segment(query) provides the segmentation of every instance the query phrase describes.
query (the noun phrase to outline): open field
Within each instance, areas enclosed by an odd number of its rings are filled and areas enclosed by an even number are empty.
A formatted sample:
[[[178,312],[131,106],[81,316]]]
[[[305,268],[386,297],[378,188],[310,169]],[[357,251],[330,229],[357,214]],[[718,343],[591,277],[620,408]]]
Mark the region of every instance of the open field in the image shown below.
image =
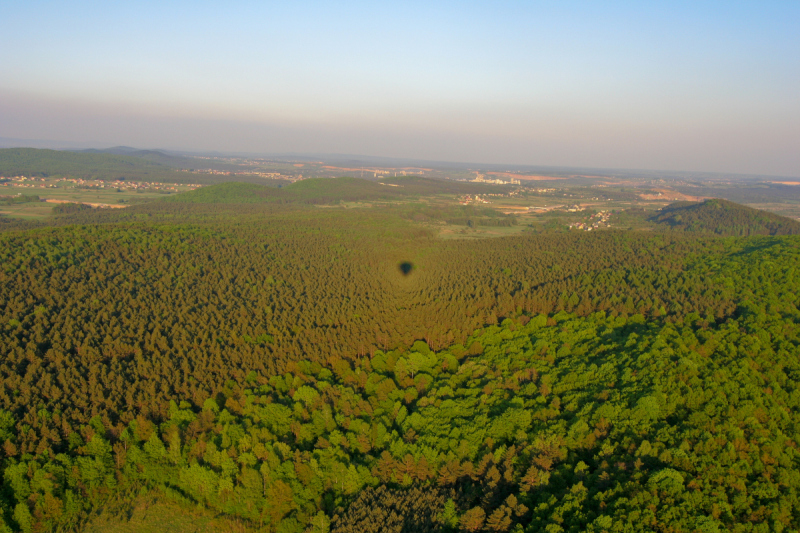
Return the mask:
[[[138,203],[147,202],[162,198],[167,195],[191,190],[195,187],[168,184],[163,189],[159,183],[159,189],[132,184],[129,188],[104,186],[103,181],[80,187],[65,180],[46,180],[27,183],[7,182],[0,185],[0,196],[14,196],[18,195],[37,196],[43,201],[4,205],[0,204],[0,214],[8,216],[30,219],[41,219],[50,216],[53,206],[59,203],[68,202],[83,203],[98,207],[114,207],[119,208]]]
[[[701,189],[666,186],[662,183],[649,189],[646,182],[622,181],[614,186],[587,186],[574,183],[570,180],[533,185],[524,183],[520,186],[495,186],[494,192],[476,195],[460,195],[453,192],[460,182],[433,180],[443,185],[441,189],[426,189],[413,196],[354,200],[317,204],[317,207],[354,209],[403,209],[418,202],[442,210],[452,210],[464,205],[495,210],[502,214],[515,216],[518,223],[510,227],[478,226],[472,228],[451,224],[435,224],[431,227],[445,239],[471,239],[513,235],[525,232],[537,232],[580,222],[586,211],[623,211],[631,209],[643,209],[654,212],[677,200],[696,200],[702,198],[742,194],[752,190],[732,184]],[[62,202],[75,202],[103,208],[118,208],[152,201],[200,187],[196,184],[184,184],[56,178],[18,178],[0,182],[0,196],[28,195],[40,197],[43,201],[0,205],[0,215],[32,220],[42,220],[51,216],[54,204]],[[763,196],[762,189],[753,189],[755,196],[740,203],[800,220],[800,203],[791,193],[800,188],[782,185],[789,196],[769,198]],[[264,165],[280,166],[283,171],[289,168],[329,172],[358,170],[353,167],[338,167],[315,162]],[[389,171],[371,168],[364,171],[374,174],[372,182],[361,182],[366,187],[373,187],[375,176],[393,186],[382,188],[388,191],[405,191],[408,185],[393,183],[397,178],[386,176]],[[628,229],[645,229],[640,218],[623,217],[620,227]],[[525,177],[513,173],[489,172],[488,175]]]
[[[800,202],[795,203],[746,203],[745,205],[758,209],[772,212],[784,216],[798,220],[800,220]]]
[[[507,227],[482,227],[470,228],[462,226],[447,225],[443,227],[439,228],[439,237],[443,239],[477,239],[518,235],[530,230],[529,226],[519,225]]]

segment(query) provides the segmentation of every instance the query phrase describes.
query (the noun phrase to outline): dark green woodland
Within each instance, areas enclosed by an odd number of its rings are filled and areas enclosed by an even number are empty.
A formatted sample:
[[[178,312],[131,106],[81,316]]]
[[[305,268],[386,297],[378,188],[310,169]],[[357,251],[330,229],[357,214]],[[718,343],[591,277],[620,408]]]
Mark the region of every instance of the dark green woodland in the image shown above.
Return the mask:
[[[231,519],[244,531],[284,532],[747,532],[800,530],[800,239],[794,222],[721,201],[672,206],[657,214],[653,231],[544,232],[478,240],[440,240],[427,222],[514,224],[514,218],[468,206],[439,211],[415,204],[369,209],[330,209],[326,205],[411,195],[377,183],[308,180],[278,189],[230,183],[116,211],[62,206],[48,223],[3,221],[0,227],[0,531],[71,531],[84,529],[100,508],[124,516],[135,498],[151,494],[187,509]],[[425,179],[397,179],[416,195],[433,187]]]
[[[752,235],[795,235],[800,234],[800,222],[768,212],[755,209],[729,201],[720,199],[710,199],[701,203],[683,202],[677,202],[663,209],[660,213],[651,219],[657,223],[667,225],[677,230],[690,232],[711,233],[722,235],[747,236]]]

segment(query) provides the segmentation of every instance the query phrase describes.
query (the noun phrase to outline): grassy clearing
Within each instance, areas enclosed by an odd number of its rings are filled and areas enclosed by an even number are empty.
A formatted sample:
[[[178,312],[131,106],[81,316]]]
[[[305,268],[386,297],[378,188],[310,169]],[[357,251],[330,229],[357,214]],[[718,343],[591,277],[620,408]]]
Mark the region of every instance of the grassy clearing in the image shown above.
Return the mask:
[[[35,219],[41,219],[49,217],[52,213],[52,207],[56,204],[41,202],[29,202],[29,203],[6,205],[0,205],[0,215],[30,220]]]
[[[779,215],[795,219],[800,221],[800,203],[790,203],[746,203],[747,206],[775,213]]]
[[[473,228],[462,226],[451,225],[438,227],[439,231],[439,237],[443,239],[478,239],[519,235],[519,234],[530,230],[526,223],[525,225],[521,225],[506,227],[492,227],[480,226]]]
[[[122,189],[118,192],[114,189],[87,189],[61,186],[57,187],[37,186],[32,187],[2,186],[0,190],[0,196],[13,196],[18,194],[39,196],[42,200],[55,200],[63,202],[71,202],[125,207],[133,204],[157,200],[166,196],[163,192],[144,190],[136,190]],[[52,207],[57,203],[42,201],[8,205],[0,205],[0,214],[12,217],[27,219],[43,219],[51,216]],[[177,186],[180,192],[189,188]]]

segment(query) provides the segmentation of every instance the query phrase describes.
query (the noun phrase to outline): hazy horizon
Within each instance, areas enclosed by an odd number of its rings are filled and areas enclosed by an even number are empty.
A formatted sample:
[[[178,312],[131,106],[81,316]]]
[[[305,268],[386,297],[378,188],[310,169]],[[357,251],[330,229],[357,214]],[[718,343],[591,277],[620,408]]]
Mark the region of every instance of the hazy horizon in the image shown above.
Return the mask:
[[[257,5],[235,2],[222,8],[210,3],[152,2],[97,7],[87,2],[64,4],[29,2],[0,7],[5,52],[0,62],[0,137],[197,151],[268,153],[335,153],[394,158],[538,166],[666,170],[800,176],[800,68],[799,5],[778,2],[641,5],[632,4],[477,2],[384,6],[354,2],[333,6],[316,2]]]

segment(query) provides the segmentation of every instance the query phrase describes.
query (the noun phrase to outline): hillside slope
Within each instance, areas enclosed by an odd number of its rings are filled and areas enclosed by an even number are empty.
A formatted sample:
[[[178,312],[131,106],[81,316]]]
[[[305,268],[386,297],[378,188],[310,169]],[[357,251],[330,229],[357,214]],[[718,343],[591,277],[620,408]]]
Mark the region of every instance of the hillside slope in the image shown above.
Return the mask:
[[[701,203],[681,202],[674,203],[664,208],[661,213],[651,218],[651,221],[684,231],[710,233],[721,235],[743,236],[756,235],[791,235],[800,234],[800,222],[778,215],[721,199],[710,199]]]
[[[241,170],[240,166],[234,163],[223,161],[219,161],[207,158],[203,159],[174,154],[159,150],[144,150],[123,146],[118,146],[105,149],[88,149],[79,151],[78,153],[87,154],[106,154],[133,157],[145,160],[149,162],[174,168],[185,169],[194,169],[198,168],[220,170]]]
[[[229,179],[222,175],[203,174],[182,172],[178,169],[190,169],[239,170],[237,165],[168,154],[154,150],[137,150],[121,147],[107,150],[89,150],[80,152],[27,148],[0,149],[0,176],[53,177],[61,177],[104,180],[119,180],[177,183],[215,183]],[[248,176],[237,176],[238,181],[246,181]]]
[[[187,192],[162,199],[162,202],[170,202],[196,204],[246,204],[270,202],[288,196],[282,189],[273,188],[258,184],[238,182],[228,182],[200,188]]]
[[[0,149],[0,175],[11,176],[21,175],[39,177],[66,176],[88,179],[159,179],[175,173],[172,168],[134,156],[99,153],[84,153],[26,148]]]

